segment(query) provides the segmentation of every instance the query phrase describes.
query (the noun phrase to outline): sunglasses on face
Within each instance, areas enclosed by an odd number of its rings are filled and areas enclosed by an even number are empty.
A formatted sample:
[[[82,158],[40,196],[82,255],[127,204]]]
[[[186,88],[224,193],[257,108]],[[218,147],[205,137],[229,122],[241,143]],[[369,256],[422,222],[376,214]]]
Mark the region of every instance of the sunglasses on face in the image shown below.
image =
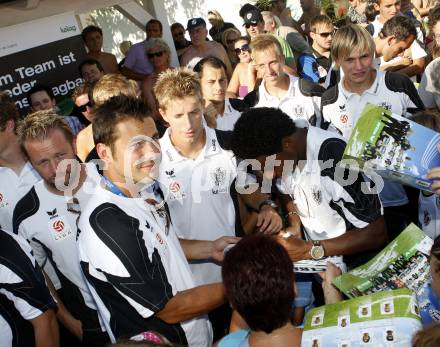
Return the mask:
[[[234,50],[237,55],[238,55],[242,52],[248,52],[250,51],[250,47],[249,44],[245,44],[243,45],[239,48],[235,48]]]
[[[330,36],[334,36],[336,31],[337,30],[334,30],[330,32],[314,33],[316,34],[323,38],[326,38]]]
[[[253,27],[255,27],[259,24],[257,23],[247,23],[246,25],[245,23],[245,28],[248,29],[252,26]]]
[[[149,59],[151,59],[155,57],[161,57],[164,53],[164,51],[159,51],[161,52],[149,53],[147,55]]]
[[[89,100],[89,102],[83,105],[77,107],[80,112],[85,112],[87,111],[87,107],[91,108],[92,106],[92,104]]]

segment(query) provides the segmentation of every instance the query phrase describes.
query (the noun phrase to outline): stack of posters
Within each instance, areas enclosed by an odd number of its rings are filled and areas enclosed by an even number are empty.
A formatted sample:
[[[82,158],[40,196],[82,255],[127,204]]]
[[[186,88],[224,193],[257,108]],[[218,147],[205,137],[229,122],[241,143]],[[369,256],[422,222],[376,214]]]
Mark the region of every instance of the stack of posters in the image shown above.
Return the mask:
[[[392,291],[376,293],[312,309],[307,315],[304,327],[301,346],[308,347],[322,347],[393,346],[410,347],[413,336],[422,326],[420,320],[419,311],[414,294],[410,289],[398,289]]]
[[[432,239],[427,236],[416,225],[411,224],[394,240],[386,246],[383,250],[367,263],[337,277],[333,282],[336,287],[347,296],[351,298],[378,292],[401,288],[408,288],[418,293],[422,290],[424,286],[430,279],[430,272],[428,256],[433,243]]]
[[[375,172],[384,178],[392,180],[421,189],[429,190],[433,180],[426,179],[427,173],[431,168],[440,166],[440,154],[436,146],[440,143],[440,134],[380,107],[371,104],[367,104],[356,124],[343,155],[344,161],[354,160],[356,165],[350,165],[350,169],[359,169],[367,173]]]

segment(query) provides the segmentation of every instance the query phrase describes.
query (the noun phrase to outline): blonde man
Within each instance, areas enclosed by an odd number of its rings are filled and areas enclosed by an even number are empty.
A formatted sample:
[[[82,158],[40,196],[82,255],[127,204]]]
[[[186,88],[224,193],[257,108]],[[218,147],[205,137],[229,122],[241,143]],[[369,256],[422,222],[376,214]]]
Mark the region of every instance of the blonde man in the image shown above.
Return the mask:
[[[350,136],[356,122],[366,104],[371,103],[386,108],[399,115],[406,116],[424,108],[423,104],[414,85],[408,77],[398,73],[377,71],[373,66],[375,50],[375,45],[372,37],[366,30],[356,25],[349,25],[339,29],[334,38],[331,51],[332,58],[340,68],[342,77],[339,83],[326,91],[322,97],[323,128],[328,128],[338,131],[347,141]],[[386,182],[385,186],[380,196],[385,208],[385,216],[388,226],[388,230],[397,233],[403,230],[408,221],[409,214],[405,212],[408,202],[406,194],[402,186],[398,184]],[[400,207],[395,212],[394,210],[396,206]],[[393,214],[396,218],[392,219]]]
[[[271,35],[268,34],[264,35],[258,35],[251,43],[252,57],[257,73],[261,76],[263,80],[259,88],[253,91],[246,96],[244,100],[249,107],[271,107],[280,108],[294,120],[300,126],[320,124],[320,97],[324,90],[324,88],[310,81],[304,79],[300,79],[284,72],[284,59],[280,45],[277,39]]]
[[[66,194],[56,182],[56,176],[64,172],[68,182],[72,179],[71,174],[75,169],[75,165],[68,167],[64,166],[63,160],[76,161],[74,136],[65,121],[53,111],[48,111],[39,111],[28,116],[20,124],[17,131],[20,145],[29,160],[42,179],[32,187],[17,204],[14,210],[13,221],[13,232],[28,240],[32,248],[36,260],[41,267],[51,264],[59,276],[55,277],[48,271],[47,282],[51,293],[56,297],[58,305],[57,318],[77,339],[87,345],[102,346],[109,342],[108,337],[101,326],[96,306],[81,272],[76,246],[76,223],[78,214],[70,208],[73,203],[71,194]],[[86,194],[75,186],[77,197]],[[61,283],[61,289],[54,286],[58,279]]]
[[[93,89],[92,98],[93,98],[93,106],[97,107],[103,104],[107,100],[112,97],[121,94],[136,97],[137,93],[137,86],[135,82],[119,74],[106,74],[97,82]],[[92,123],[90,124],[78,134],[76,143],[77,155],[83,161],[88,161],[92,159],[97,159],[97,154],[93,151],[95,146],[93,139]],[[93,112],[93,110],[88,110],[90,116]],[[88,102],[89,106],[92,107],[92,102]],[[88,119],[92,122],[92,118]]]
[[[203,104],[202,89],[197,74],[187,69],[169,70],[160,75],[155,87],[155,93],[158,100],[160,113],[170,126],[160,140],[162,159],[159,170],[159,177],[176,231],[179,237],[186,240],[200,239],[213,241],[223,236],[239,236],[243,235],[238,205],[237,194],[234,183],[237,176],[237,161],[227,146],[230,133],[208,128],[203,119]],[[241,195],[247,204],[256,210],[260,210],[258,224],[262,231],[277,232],[283,226],[274,206],[267,202],[268,196],[256,193],[251,195]],[[221,282],[221,266],[211,260],[189,263],[196,282],[200,285]],[[230,317],[225,317],[225,307],[209,315],[214,328],[215,337],[220,337],[222,332],[227,327]]]

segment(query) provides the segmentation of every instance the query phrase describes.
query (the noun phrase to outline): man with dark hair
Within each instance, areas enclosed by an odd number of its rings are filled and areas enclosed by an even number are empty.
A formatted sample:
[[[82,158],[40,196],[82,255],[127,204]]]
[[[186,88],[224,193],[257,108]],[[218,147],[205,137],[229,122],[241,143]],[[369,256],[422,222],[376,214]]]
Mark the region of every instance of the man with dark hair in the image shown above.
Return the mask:
[[[180,62],[181,57],[183,54],[191,44],[191,42],[186,39],[185,36],[185,31],[184,26],[180,23],[177,22],[172,24],[170,28],[173,39],[173,40],[178,57]]]
[[[105,73],[118,73],[118,66],[116,58],[113,54],[104,52],[102,51],[103,41],[102,29],[94,25],[90,25],[83,29],[82,33],[82,37],[85,44],[88,50],[87,57],[99,61]]]
[[[215,128],[219,130],[233,130],[233,127],[236,121],[240,116],[246,105],[239,99],[234,99],[226,98],[226,91],[228,83],[228,80],[226,72],[226,67],[222,61],[215,57],[208,57],[203,59],[195,66],[194,71],[198,73],[200,77],[200,82],[202,90],[202,94],[204,101],[204,116],[216,121]]]
[[[291,118],[279,109],[265,108],[256,108],[243,113],[235,125],[231,143],[234,154],[241,159],[257,159],[253,168],[263,170],[266,175],[272,173],[275,179],[282,178],[278,185],[282,193],[291,195],[293,201],[292,212],[297,220],[297,229],[302,225],[306,237],[305,241],[295,237],[291,237],[282,241],[288,251],[292,261],[307,259],[319,260],[327,256],[347,255],[376,250],[383,246],[387,237],[381,204],[377,194],[371,191],[362,174],[337,167],[346,145],[345,141],[339,136],[312,126],[308,128],[297,128]]]
[[[378,35],[374,40],[376,49],[375,62],[376,67],[381,66],[381,60],[384,62],[388,62],[402,53],[412,45],[417,36],[416,28],[412,19],[404,16],[396,16],[386,21]]]
[[[101,184],[97,185],[87,199],[79,198],[81,214],[78,224],[79,234],[77,243],[81,266],[112,342],[123,336],[132,336],[149,330],[158,331],[174,343],[199,347],[211,346],[212,338],[209,322],[203,315],[223,304],[225,300],[223,285],[219,283],[196,287],[186,259],[197,261],[209,259],[222,262],[225,246],[238,241],[236,237],[223,237],[214,241],[179,240],[170,219],[167,206],[162,197],[162,193],[156,181],[158,159],[160,155],[160,148],[155,140],[158,135],[150,110],[141,100],[123,96],[114,96],[95,111],[93,133],[98,155],[106,163],[101,180]],[[88,175],[96,175],[94,168],[88,167]]]
[[[299,56],[297,66],[299,76],[310,80],[316,83],[324,84],[327,74],[331,66],[330,51],[333,37],[335,32],[331,19],[325,15],[319,15],[311,19],[310,26],[310,30],[309,35],[312,40],[311,53],[304,53]]]
[[[1,346],[6,347],[59,347],[59,337],[58,326],[55,315],[57,305],[46,287],[45,279],[38,265],[32,255],[32,251],[28,243],[22,238],[4,231],[0,229],[0,326]]]
[[[163,32],[163,28],[162,24],[159,20],[155,19],[150,19],[146,24],[146,31],[147,39],[152,38],[162,38]]]
[[[92,85],[94,85],[103,75],[104,77],[105,72],[101,64],[98,60],[92,59],[86,59],[80,63],[78,68],[80,75],[84,80],[86,82]]]
[[[75,204],[71,194],[62,189],[66,185],[57,183],[57,175],[65,174],[68,182],[76,175],[76,168],[81,167],[77,161],[73,134],[63,119],[51,110],[37,112],[25,118],[20,124],[17,131],[20,145],[35,169],[41,175],[42,180],[34,185],[17,204],[14,210],[13,223],[14,233],[27,239],[33,249],[33,253],[39,265],[51,264],[55,270],[56,276],[49,272],[47,277],[47,281],[50,290],[58,302],[57,317],[63,325],[74,337],[69,334],[61,340],[77,338],[76,342],[82,341],[83,345],[104,346],[108,341],[108,337],[101,327],[96,306],[81,272],[76,245],[76,222],[79,211],[71,208]],[[79,185],[71,188],[78,195],[87,193]],[[54,285],[59,279],[61,286]],[[73,165],[69,169],[65,164]]]
[[[191,40],[192,44],[185,52],[182,56],[181,62],[181,66],[186,66],[192,69],[199,60],[208,56],[214,56],[222,60],[226,67],[228,76],[232,76],[232,67],[229,58],[225,49],[221,44],[215,41],[208,41],[206,40],[208,33],[205,20],[201,18],[193,18],[188,20],[187,27]]]
[[[50,87],[40,84],[38,84],[31,88],[27,95],[28,102],[31,107],[33,112],[44,110],[48,110],[53,109],[56,113],[56,100]],[[67,116],[63,118],[65,119],[72,131],[75,136],[85,127],[76,116]]]
[[[145,47],[146,43],[149,38],[162,38],[162,24],[159,20],[151,19],[146,24],[146,40],[137,43],[131,46],[126,56],[124,64],[121,70],[121,73],[128,78],[138,81],[143,81],[147,76],[153,72],[153,67],[150,62],[146,56],[145,51]]]

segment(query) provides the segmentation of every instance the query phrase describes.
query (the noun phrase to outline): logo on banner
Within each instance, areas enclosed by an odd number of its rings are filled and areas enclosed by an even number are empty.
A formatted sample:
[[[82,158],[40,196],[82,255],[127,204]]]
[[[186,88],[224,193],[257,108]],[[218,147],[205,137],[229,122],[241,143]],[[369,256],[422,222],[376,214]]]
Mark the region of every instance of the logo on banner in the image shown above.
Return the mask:
[[[70,31],[74,32],[78,31],[77,30],[76,26],[66,26],[63,28],[60,27],[60,31],[63,33],[70,32]]]

